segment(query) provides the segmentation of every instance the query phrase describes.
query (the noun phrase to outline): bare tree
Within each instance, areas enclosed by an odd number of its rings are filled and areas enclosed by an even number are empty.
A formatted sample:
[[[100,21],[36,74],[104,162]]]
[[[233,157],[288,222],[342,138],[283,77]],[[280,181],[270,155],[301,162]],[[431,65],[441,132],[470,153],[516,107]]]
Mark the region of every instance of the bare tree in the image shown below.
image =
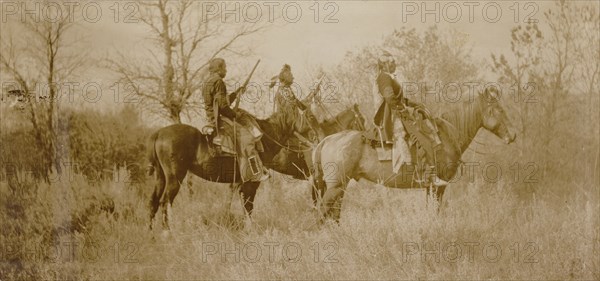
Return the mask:
[[[588,5],[580,7],[576,7],[574,12],[580,19],[574,22],[575,28],[578,32],[574,47],[575,53],[575,61],[579,67],[576,70],[575,76],[579,78],[579,83],[575,84],[579,92],[585,93],[587,108],[587,115],[591,118],[598,120],[598,95],[600,92],[600,61],[600,36],[597,31],[600,30],[600,14],[598,8],[598,3],[595,5]],[[599,126],[598,122],[589,122],[594,125],[594,129],[590,132],[597,137],[599,130]]]
[[[535,101],[536,97],[534,91],[540,91],[535,85],[542,84],[538,72],[539,65],[542,61],[543,37],[538,25],[534,23],[529,23],[524,26],[520,25],[511,29],[511,50],[512,56],[510,60],[503,54],[499,56],[492,54],[492,70],[499,75],[499,82],[505,85],[510,91],[511,98],[516,102],[517,124],[520,129],[519,135],[529,135],[530,127],[534,125],[530,123],[531,118],[530,107]],[[523,157],[521,149],[518,156]]]
[[[562,159],[573,157],[573,153],[580,153],[575,146],[587,147],[597,141],[597,103],[593,99],[598,96],[599,55],[598,50],[599,44],[597,3],[574,3],[566,1],[556,1],[555,6],[545,12],[543,22],[548,28],[544,37],[536,24],[531,23],[514,27],[512,34],[510,62],[504,55],[499,57],[492,55],[493,69],[499,76],[500,81],[514,85],[518,99],[516,105],[519,109],[523,137],[520,141],[521,157],[540,163],[542,175],[562,173],[573,173],[573,170],[565,169]],[[597,167],[597,156],[587,152],[582,158],[589,162],[584,167]],[[564,146],[567,140],[572,146]],[[580,168],[579,172],[587,170]]]
[[[36,14],[29,14],[25,17],[17,20],[11,19],[3,28],[3,39],[0,45],[0,74],[11,79],[7,84],[12,84],[12,94],[18,95],[28,119],[33,128],[33,133],[41,154],[40,165],[44,168],[42,176],[47,179],[53,166],[59,174],[61,170],[60,160],[61,154],[57,142],[57,122],[59,90],[68,83],[67,79],[82,65],[82,56],[69,49],[76,44],[67,37],[78,20],[74,15],[64,14],[51,20],[41,18]],[[45,9],[48,5],[60,4],[60,2],[44,1],[39,3],[41,9]],[[71,11],[77,11],[74,6]],[[18,38],[15,34],[19,34]]]
[[[139,19],[150,30],[152,42],[146,47],[147,57],[153,57],[153,61],[146,58],[137,60],[129,58],[127,54],[120,53],[118,58],[109,60],[109,68],[119,73],[119,81],[133,91],[136,96],[140,98],[145,109],[175,123],[181,123],[181,115],[190,104],[190,98],[193,93],[199,91],[207,73],[207,67],[209,60],[224,53],[243,55],[249,52],[249,48],[241,48],[235,44],[243,38],[256,33],[266,26],[259,23],[227,24],[232,15],[206,15],[200,16],[194,13],[194,6],[198,1],[185,0],[181,1],[158,0],[150,2],[146,1],[139,1],[140,8]]]

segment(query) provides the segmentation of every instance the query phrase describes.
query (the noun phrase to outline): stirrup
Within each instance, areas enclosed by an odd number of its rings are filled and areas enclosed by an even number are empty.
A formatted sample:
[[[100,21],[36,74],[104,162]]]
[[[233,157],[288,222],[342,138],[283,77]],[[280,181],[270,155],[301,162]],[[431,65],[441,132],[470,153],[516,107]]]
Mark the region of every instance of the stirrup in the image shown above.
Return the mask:
[[[431,181],[434,186],[446,186],[450,183],[444,180],[443,180],[436,175],[432,175],[432,179]]]
[[[264,171],[259,179],[259,181],[264,181],[269,179],[270,177],[269,173],[265,171],[265,173]]]
[[[444,180],[443,180],[436,175],[432,175],[429,180],[421,179],[416,179],[415,182],[421,184],[425,184],[427,185],[431,183],[434,186],[446,186],[450,183]]]
[[[448,182],[441,179],[439,177],[437,173],[437,170],[436,166],[431,166],[429,167],[430,171],[430,182],[435,186],[445,186],[449,184]]]
[[[441,179],[437,174],[437,170],[435,166],[429,166],[428,170],[424,172],[423,177],[422,179],[418,179],[414,181],[420,184],[432,184],[432,185],[437,187],[442,186],[446,186],[450,183],[449,182]]]

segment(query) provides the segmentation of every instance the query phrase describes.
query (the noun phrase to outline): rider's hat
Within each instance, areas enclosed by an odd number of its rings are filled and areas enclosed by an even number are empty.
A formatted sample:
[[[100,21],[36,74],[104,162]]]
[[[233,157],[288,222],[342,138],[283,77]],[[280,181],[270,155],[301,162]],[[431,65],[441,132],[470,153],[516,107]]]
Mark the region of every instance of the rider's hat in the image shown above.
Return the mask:
[[[395,64],[395,62],[394,58],[390,52],[383,50],[379,56],[378,59],[378,64],[379,68],[383,68],[387,66],[390,63]]]

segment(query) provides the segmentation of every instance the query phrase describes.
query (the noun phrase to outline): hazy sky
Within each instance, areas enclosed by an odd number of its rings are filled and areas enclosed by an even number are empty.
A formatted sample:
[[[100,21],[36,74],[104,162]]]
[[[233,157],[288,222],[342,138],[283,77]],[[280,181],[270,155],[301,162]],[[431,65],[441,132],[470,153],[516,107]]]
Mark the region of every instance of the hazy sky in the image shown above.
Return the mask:
[[[284,63],[290,64],[299,83],[306,84],[316,73],[309,73],[321,64],[326,71],[338,64],[347,52],[380,42],[385,36],[402,27],[423,30],[436,23],[441,31],[455,30],[467,34],[475,58],[489,60],[490,53],[508,53],[510,49],[510,28],[529,19],[543,21],[543,12],[555,4],[551,1],[529,2],[505,1],[489,1],[485,2],[461,1],[291,1],[280,2],[227,1],[227,7],[233,7],[233,15],[238,14],[240,23],[251,20],[259,13],[261,22],[269,21],[271,16],[275,18],[264,31],[238,43],[252,49],[253,56],[227,61],[231,75],[240,74],[244,75],[257,59],[263,60],[256,77],[269,77],[278,73]],[[126,19],[137,8],[136,2],[122,1],[89,1],[81,4],[85,9],[87,19],[79,28],[79,35],[85,35],[84,45],[91,55],[100,58],[111,55],[117,51],[142,54],[150,34],[144,23],[128,23]],[[194,14],[192,20],[201,23],[203,16],[209,13],[224,14],[224,7],[219,2],[194,2]],[[85,73],[88,78],[109,85],[115,80],[107,69],[97,68]],[[2,2],[0,6],[2,19],[20,17],[22,10],[10,15],[7,11],[12,2]],[[142,59],[155,59],[145,55]],[[112,100],[110,95],[103,97]]]
[[[255,11],[260,10],[262,20],[268,21],[271,14],[277,17],[268,29],[240,43],[251,47],[255,54],[246,61],[228,62],[231,64],[240,63],[250,65],[258,58],[262,59],[261,72],[277,74],[283,63],[287,63],[297,70],[297,76],[303,76],[302,70],[320,64],[326,68],[331,67],[340,61],[346,52],[370,44],[380,42],[384,36],[401,27],[424,29],[428,26],[436,24],[443,30],[455,29],[468,35],[473,47],[473,55],[479,58],[488,58],[491,52],[508,52],[510,29],[517,24],[516,21],[522,22],[529,18],[541,20],[546,9],[554,4],[549,1],[523,3],[510,1],[480,2],[388,1],[321,1],[318,5],[311,1],[267,2],[227,2],[229,6],[234,5],[234,13],[238,13],[242,22],[256,15]],[[126,2],[120,2],[118,7],[112,2],[105,2],[101,5],[103,14],[101,20],[97,23],[85,25],[90,29],[90,39],[94,48],[108,51],[117,48],[137,48],[146,34],[142,24],[124,23],[125,14],[132,9]],[[223,6],[196,2],[196,14],[201,16],[210,12],[223,13]],[[115,17],[116,6],[121,11],[116,21]],[[423,10],[432,10],[428,15]]]

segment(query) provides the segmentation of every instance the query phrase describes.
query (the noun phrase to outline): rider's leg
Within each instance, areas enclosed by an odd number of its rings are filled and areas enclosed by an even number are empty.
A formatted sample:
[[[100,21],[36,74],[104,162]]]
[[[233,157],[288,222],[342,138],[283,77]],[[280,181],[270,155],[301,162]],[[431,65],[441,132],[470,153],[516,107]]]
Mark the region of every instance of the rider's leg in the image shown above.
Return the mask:
[[[402,122],[399,118],[395,118],[394,123],[394,136],[395,144],[392,152],[393,172],[398,173],[401,167],[405,163],[411,163],[412,161],[410,150],[408,145],[405,139],[406,133]]]
[[[429,177],[428,178],[429,182],[431,183],[435,186],[445,186],[449,184],[447,181],[443,180],[438,177],[434,150],[428,151],[426,149],[426,165],[427,165],[425,174]]]

